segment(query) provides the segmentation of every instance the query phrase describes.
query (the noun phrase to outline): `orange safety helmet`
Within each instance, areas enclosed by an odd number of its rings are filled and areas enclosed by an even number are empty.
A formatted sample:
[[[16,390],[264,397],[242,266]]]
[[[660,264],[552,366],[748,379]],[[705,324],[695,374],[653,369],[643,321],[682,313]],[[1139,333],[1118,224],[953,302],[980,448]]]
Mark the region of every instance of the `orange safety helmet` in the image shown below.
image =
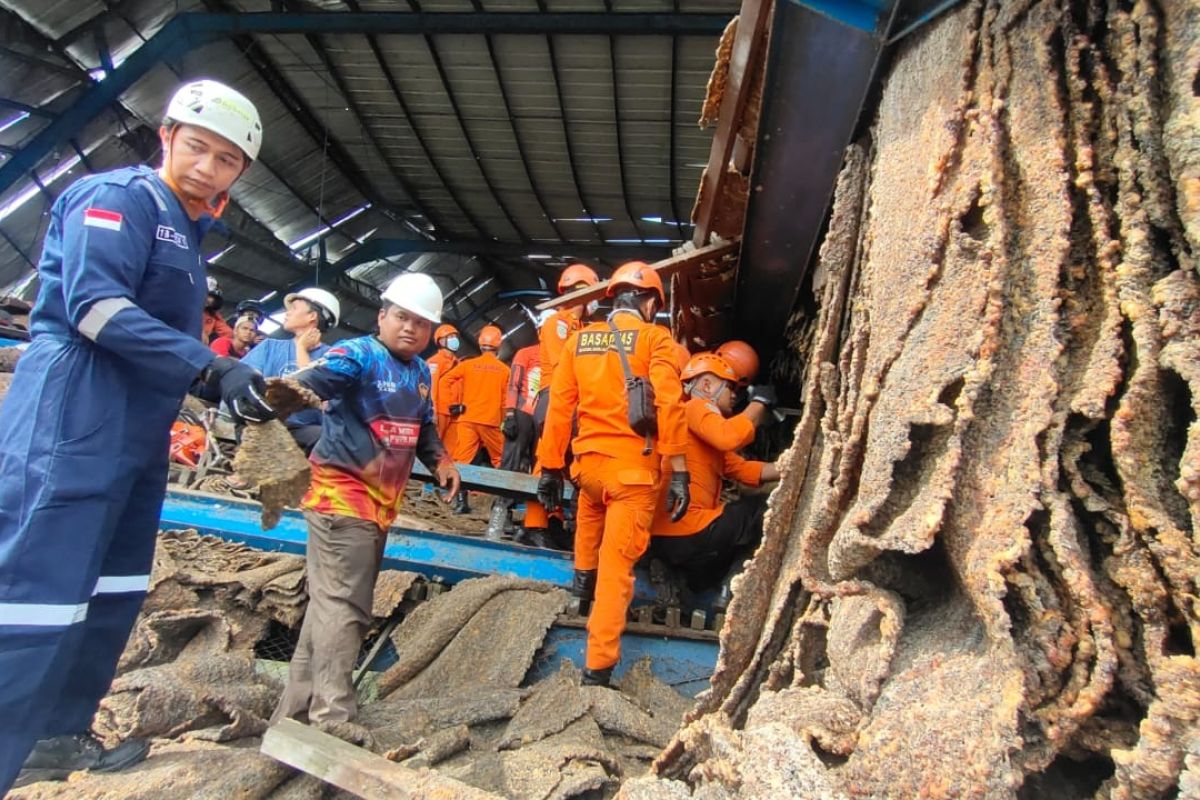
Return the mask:
[[[757,375],[759,368],[759,358],[753,347],[744,341],[738,340],[731,340],[722,344],[715,350],[715,354],[719,356],[732,367],[737,376],[737,381],[740,386],[747,386]]]
[[[562,294],[581,283],[591,286],[599,283],[599,278],[592,268],[584,264],[576,263],[565,268],[561,274],[558,283],[558,293]]]
[[[684,382],[705,374],[711,373],[722,380],[734,383],[738,381],[738,375],[728,362],[715,353],[703,352],[692,356],[682,370],[680,377]]]
[[[638,261],[632,261],[621,266],[614,272],[607,285],[606,296],[614,297],[620,287],[625,286],[648,290],[652,290],[656,292],[662,305],[666,306],[665,292],[662,281],[657,272],[644,262]]]
[[[459,334],[457,328],[451,324],[443,324],[438,326],[434,333],[433,339],[435,343],[447,336]]]
[[[499,327],[492,325],[487,325],[482,328],[479,333],[477,338],[477,342],[480,347],[489,347],[498,349],[502,345],[503,333]]]

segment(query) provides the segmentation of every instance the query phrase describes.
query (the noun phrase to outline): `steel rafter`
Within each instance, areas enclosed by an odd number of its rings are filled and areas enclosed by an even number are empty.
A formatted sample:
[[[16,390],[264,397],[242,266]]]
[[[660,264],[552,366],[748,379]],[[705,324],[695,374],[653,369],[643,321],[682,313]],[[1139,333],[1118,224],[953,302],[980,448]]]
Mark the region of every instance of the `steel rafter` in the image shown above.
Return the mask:
[[[459,196],[436,160],[420,130],[396,79],[394,72],[384,56],[376,36],[368,33],[367,38],[369,47],[399,107],[407,122],[420,149],[452,201],[456,204],[463,215],[479,235],[485,235],[485,229]],[[360,9],[357,0],[345,0],[347,7],[357,13]]]
[[[360,264],[402,254],[435,252],[486,257],[519,257],[537,254],[599,259],[604,257],[655,260],[671,253],[668,245],[608,245],[561,243],[539,243],[521,244],[492,241],[432,241],[412,239],[373,238],[334,265],[334,269],[344,271]]]
[[[318,56],[357,123],[375,150],[391,178],[401,187],[416,210],[436,227],[445,226],[421,204],[415,190],[397,170],[387,157],[373,130],[369,125],[347,83],[316,32],[305,33],[305,38]],[[360,187],[360,191],[369,186],[370,196],[382,198],[372,184],[367,182],[366,187]],[[292,8],[295,4],[285,0],[285,8]],[[379,204],[386,208],[391,206],[381,200]],[[331,142],[333,137],[329,135],[326,127],[326,135]],[[369,177],[363,176],[369,182]]]
[[[32,106],[13,100],[4,98],[0,98],[0,108],[3,108],[27,114],[31,116],[35,116],[52,119],[56,117],[56,114],[48,110]]]
[[[613,114],[615,135],[618,157],[618,175],[622,200],[627,215],[633,228],[634,234],[640,239],[644,239],[636,218],[632,210],[628,190],[621,123],[619,83],[617,70],[616,39],[614,35],[608,35],[609,62],[613,100]],[[611,14],[612,8],[612,0],[605,0],[605,5]]]
[[[520,240],[527,243],[530,238],[517,222],[500,196],[487,173],[483,161],[476,148],[467,126],[435,42],[431,34],[425,33],[424,39],[445,93],[471,156],[488,190]],[[406,0],[414,13],[422,13],[418,0]]]
[[[485,42],[508,120],[513,133],[514,140],[529,184],[543,214],[561,241],[568,241],[550,210],[543,194],[534,179],[530,161],[516,123],[503,73],[494,46],[492,35],[485,35]],[[481,0],[471,0],[477,13],[485,13]]]
[[[582,212],[592,219],[592,224],[598,240],[604,241],[604,236],[594,218],[596,213],[591,208],[584,195],[574,155],[574,150],[570,135],[565,103],[560,78],[555,44],[553,36],[547,35],[546,39],[551,66],[551,71],[563,129],[563,134],[568,157],[568,163]],[[537,5],[543,14],[548,13],[545,0],[537,0]]]
[[[671,70],[669,114],[669,173],[670,207],[676,224],[678,236],[682,239],[686,237],[678,203],[677,190],[677,137],[676,130],[677,116],[676,107],[677,97],[679,36],[672,36]],[[678,8],[678,0],[675,1],[676,8]]]

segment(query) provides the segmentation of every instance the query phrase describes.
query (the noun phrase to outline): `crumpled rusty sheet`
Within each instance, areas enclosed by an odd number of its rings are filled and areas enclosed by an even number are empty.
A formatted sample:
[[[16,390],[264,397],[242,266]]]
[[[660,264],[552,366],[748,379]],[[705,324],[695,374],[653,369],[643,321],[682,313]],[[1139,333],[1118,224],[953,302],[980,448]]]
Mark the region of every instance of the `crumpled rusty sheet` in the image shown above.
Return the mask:
[[[258,752],[259,739],[249,739],[232,746],[193,741],[154,743],[148,760],[126,770],[108,774],[77,772],[64,782],[40,782],[12,792],[7,796],[13,800],[161,800],[165,798],[221,800],[228,798],[247,800],[279,796],[272,793],[295,773],[290,768]]]
[[[17,362],[23,351],[19,348],[15,347],[0,347],[0,373],[14,373]]]
[[[493,576],[460,582],[454,589],[418,606],[391,635],[399,660],[379,678],[379,696],[397,699],[446,695],[485,688],[499,689],[519,687],[554,618],[565,609],[570,597],[564,591],[541,583],[521,579]]]
[[[268,531],[277,525],[285,508],[298,506],[310,486],[311,465],[282,422],[274,419],[264,423],[249,423],[243,428],[242,439],[233,461],[234,469],[239,478],[258,489],[258,498],[261,505],[261,528]]]
[[[1089,5],[979,0],[948,13],[900,47],[892,60],[872,134],[848,151],[812,290],[816,314],[794,320],[804,410],[767,516],[763,543],[735,590],[712,688],[655,765],[656,777],[631,783],[624,796],[759,796],[1012,798],[1022,796],[1166,798],[1196,789],[1200,732],[1200,666],[1194,657],[1200,592],[1200,286],[1195,269],[1195,57],[1200,30],[1194,4]]]

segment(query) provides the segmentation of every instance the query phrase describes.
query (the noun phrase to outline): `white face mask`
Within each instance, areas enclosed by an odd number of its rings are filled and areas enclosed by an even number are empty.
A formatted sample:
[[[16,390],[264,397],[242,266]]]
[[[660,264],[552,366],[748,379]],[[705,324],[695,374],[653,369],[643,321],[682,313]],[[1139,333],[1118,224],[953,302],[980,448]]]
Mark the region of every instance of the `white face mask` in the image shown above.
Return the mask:
[[[594,300],[587,303],[585,307],[587,316],[590,316],[595,314],[598,309],[600,304],[598,300]]]
[[[452,335],[446,338],[445,348],[453,352],[458,352],[460,345],[460,339],[456,336]]]

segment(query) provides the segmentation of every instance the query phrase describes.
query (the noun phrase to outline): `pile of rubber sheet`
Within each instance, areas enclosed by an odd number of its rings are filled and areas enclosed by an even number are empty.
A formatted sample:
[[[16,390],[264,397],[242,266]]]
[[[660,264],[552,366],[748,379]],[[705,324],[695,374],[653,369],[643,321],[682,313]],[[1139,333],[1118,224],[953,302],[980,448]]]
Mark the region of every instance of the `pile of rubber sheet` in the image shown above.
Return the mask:
[[[1200,104],[1194,80],[1200,57],[1200,9],[1193,3],[974,2],[960,7],[908,40],[893,59],[871,136],[847,152],[828,232],[810,288],[817,313],[792,321],[805,407],[757,556],[736,586],[713,686],[649,777],[623,787],[624,797],[1155,798],[1200,797],[1200,666],[1197,661],[1200,493],[1200,280]]]
[[[324,730],[411,768],[432,767],[465,783],[507,798],[567,798],[598,790],[614,790],[622,777],[643,774],[680,724],[691,701],[653,677],[646,662],[632,667],[615,690],[580,686],[580,673],[567,661],[561,671],[530,686],[524,680],[554,620],[568,604],[566,592],[545,584],[502,577],[469,580],[411,609],[391,635],[397,658],[386,670],[369,677],[359,717],[354,723],[325,726]],[[13,792],[13,798],[160,798],[164,797],[311,798],[339,796],[317,779],[297,773],[258,753],[260,738],[281,691],[280,670],[255,658],[255,644],[273,628],[298,625],[305,604],[303,558],[284,554],[266,553],[185,530],[162,533],[146,605],[121,661],[119,673],[94,722],[95,731],[111,743],[134,735],[153,739],[150,758],[121,774],[74,774],[67,783],[39,783]],[[377,584],[374,612],[377,626],[412,596],[416,574],[384,570]]]
[[[12,374],[15,370],[17,362],[20,357],[22,350],[16,347],[0,347],[0,401],[2,401],[8,390],[12,380]]]

